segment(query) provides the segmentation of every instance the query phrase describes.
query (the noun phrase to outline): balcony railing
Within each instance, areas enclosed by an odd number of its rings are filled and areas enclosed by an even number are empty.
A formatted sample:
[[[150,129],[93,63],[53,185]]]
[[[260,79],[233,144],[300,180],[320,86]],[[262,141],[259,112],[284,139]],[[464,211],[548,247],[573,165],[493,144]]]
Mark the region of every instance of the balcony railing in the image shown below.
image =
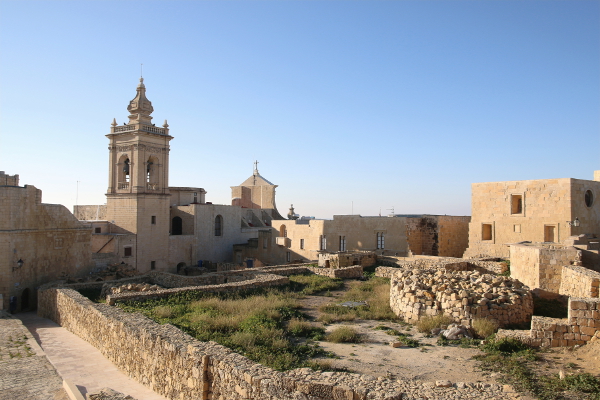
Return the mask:
[[[155,183],[148,183],[147,185],[147,189],[152,191],[156,191],[159,190],[159,185]]]
[[[125,125],[117,126],[113,127],[112,133],[116,133],[134,131],[137,129],[147,132],[164,135],[168,134],[167,133],[167,129],[159,127],[147,125],[129,124],[131,125]]]
[[[122,126],[115,126],[114,129],[114,133],[121,132],[131,131],[136,129],[136,126],[134,125],[124,125]]]
[[[125,190],[129,189],[129,182],[122,182],[118,183],[118,190]]]

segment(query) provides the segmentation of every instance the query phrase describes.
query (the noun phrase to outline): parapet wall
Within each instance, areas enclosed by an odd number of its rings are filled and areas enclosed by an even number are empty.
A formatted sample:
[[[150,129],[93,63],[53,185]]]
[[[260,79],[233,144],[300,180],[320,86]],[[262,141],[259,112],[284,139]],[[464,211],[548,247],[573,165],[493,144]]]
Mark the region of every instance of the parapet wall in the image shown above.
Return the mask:
[[[516,280],[506,277],[487,274],[481,274],[477,271],[468,271],[418,270],[397,269],[393,271],[387,269],[381,271],[382,275],[386,274],[391,277],[390,300],[390,305],[395,314],[407,322],[414,323],[424,316],[431,316],[442,314],[449,316],[455,321],[470,326],[472,319],[483,318],[496,320],[500,326],[514,323],[529,322],[533,313],[533,298],[529,289]],[[377,275],[380,276],[380,266],[377,270]]]
[[[472,259],[445,257],[417,257],[413,258],[399,257],[385,257],[380,259],[380,263],[384,265],[396,268],[411,269],[439,269],[453,271],[478,271],[481,273],[486,273],[501,274],[508,270],[507,263],[495,258]]]
[[[562,269],[562,277],[559,292],[560,294],[579,298],[599,298],[600,278],[600,273],[593,271],[581,266],[566,265]]]
[[[361,400],[372,399],[400,400],[403,395],[396,383],[387,379],[365,381],[357,374],[344,374],[343,385],[338,382],[324,382],[319,372],[307,373],[301,378],[289,373],[281,373],[256,363],[214,342],[200,342],[169,324],[160,325],[137,313],[126,313],[120,309],[103,304],[95,304],[72,289],[42,288],[39,294],[38,315],[51,319],[96,347],[112,362],[129,376],[170,399],[285,400],[307,399],[312,400],[345,399]]]

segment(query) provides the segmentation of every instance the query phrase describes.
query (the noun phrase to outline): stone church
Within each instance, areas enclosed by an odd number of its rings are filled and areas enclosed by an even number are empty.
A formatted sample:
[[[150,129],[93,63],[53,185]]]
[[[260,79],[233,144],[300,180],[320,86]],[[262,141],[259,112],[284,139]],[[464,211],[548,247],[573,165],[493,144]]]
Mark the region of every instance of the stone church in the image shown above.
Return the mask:
[[[183,266],[198,265],[203,261],[216,262],[232,262],[232,245],[246,242],[252,238],[258,237],[258,231],[270,226],[271,219],[282,219],[275,206],[275,186],[261,176],[256,165],[252,176],[239,186],[232,187],[232,205],[221,205],[205,202],[206,191],[199,187],[169,187],[169,154],[171,137],[167,121],[159,128],[152,123],[153,105],[146,95],[146,89],[142,77],[136,89],[136,97],[128,104],[129,122],[119,126],[114,119],[108,136],[109,142],[109,180],[106,205],[75,206],[76,217],[92,226],[92,257],[98,266],[122,262],[135,266],[140,273],[155,270],[175,272]]]

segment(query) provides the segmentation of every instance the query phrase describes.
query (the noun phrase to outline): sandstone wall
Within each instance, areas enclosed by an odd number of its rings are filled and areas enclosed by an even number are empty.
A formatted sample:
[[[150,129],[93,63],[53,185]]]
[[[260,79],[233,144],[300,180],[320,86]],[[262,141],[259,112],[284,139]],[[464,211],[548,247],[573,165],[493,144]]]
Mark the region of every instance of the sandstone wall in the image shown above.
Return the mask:
[[[590,298],[599,298],[600,278],[600,273],[588,269],[581,266],[566,265],[562,267],[562,277],[559,292],[561,295],[565,295],[573,297]]]
[[[390,305],[395,314],[406,321],[414,323],[424,316],[431,316],[442,314],[449,316],[457,322],[468,325],[476,318],[495,319],[501,326],[509,324],[529,321],[533,312],[533,300],[530,290],[517,281],[507,277],[481,274],[477,271],[446,272],[442,270],[409,270],[397,269],[394,273],[388,269],[380,272],[391,276]]]
[[[482,273],[489,273],[500,274],[506,271],[508,268],[506,263],[495,258],[467,259],[444,257],[384,257],[379,259],[380,264],[396,268],[413,269],[429,269],[460,270],[476,270]]]
[[[214,342],[200,342],[169,324],[160,325],[137,313],[128,313],[105,304],[95,304],[72,289],[47,288],[40,292],[39,316],[51,319],[96,347],[110,360],[128,375],[157,392],[171,399],[268,400],[300,400],[352,399],[357,400],[375,399],[400,400],[403,395],[394,381],[383,379],[366,381],[356,374],[343,374],[343,382],[325,382],[321,374],[308,372],[303,375],[278,372],[258,364]]]
[[[591,340],[594,336],[598,336],[600,331],[600,299],[596,298],[569,298],[568,307],[568,318],[564,319],[549,318],[536,316],[532,317],[531,331],[517,331],[499,330],[497,334],[497,338],[508,337],[515,337],[527,344],[534,346],[553,347],[561,347],[577,345],[582,345]]]
[[[104,205],[75,205],[73,213],[78,220],[87,221],[93,221],[106,220],[106,212],[107,208],[105,203]]]
[[[511,277],[518,279],[533,290],[538,289],[541,295],[550,294],[558,294],[560,289],[563,266],[581,261],[581,251],[573,247],[569,247],[558,245],[537,244],[516,244],[510,246],[511,272]]]

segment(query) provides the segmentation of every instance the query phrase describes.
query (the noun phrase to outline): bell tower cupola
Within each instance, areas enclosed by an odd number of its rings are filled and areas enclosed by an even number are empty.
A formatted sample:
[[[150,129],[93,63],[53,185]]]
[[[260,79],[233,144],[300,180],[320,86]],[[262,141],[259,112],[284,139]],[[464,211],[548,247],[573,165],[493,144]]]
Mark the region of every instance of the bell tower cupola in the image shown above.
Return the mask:
[[[151,114],[154,110],[151,102],[147,99],[146,94],[146,90],[143,77],[142,76],[136,90],[137,93],[134,99],[130,101],[127,109],[130,113],[129,117],[129,124],[136,123],[151,125],[151,121],[152,119]]]

